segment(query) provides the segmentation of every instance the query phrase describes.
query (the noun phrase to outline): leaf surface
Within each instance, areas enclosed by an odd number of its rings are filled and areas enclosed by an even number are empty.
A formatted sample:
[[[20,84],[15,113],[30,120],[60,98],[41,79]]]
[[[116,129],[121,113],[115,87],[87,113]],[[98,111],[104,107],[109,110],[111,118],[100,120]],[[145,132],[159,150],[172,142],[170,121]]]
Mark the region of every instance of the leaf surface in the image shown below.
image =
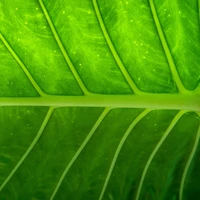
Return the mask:
[[[200,179],[198,175],[200,148],[199,144],[200,132],[200,49],[199,12],[200,2],[196,0],[136,0],[132,1],[102,0],[69,1],[59,0],[33,0],[22,2],[18,0],[8,1],[0,0],[0,70],[1,74],[0,85],[0,199],[51,200],[55,199],[62,200],[68,199],[81,200],[95,199],[100,200],[140,200],[144,199],[161,200],[174,199],[181,200],[198,199],[200,195],[199,185]]]

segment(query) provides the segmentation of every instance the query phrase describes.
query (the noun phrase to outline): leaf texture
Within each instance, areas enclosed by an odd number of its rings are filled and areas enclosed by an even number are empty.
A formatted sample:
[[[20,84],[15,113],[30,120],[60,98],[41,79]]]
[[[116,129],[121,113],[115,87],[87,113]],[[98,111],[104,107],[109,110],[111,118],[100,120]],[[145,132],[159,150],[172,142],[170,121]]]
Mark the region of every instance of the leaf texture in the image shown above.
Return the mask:
[[[25,1],[15,0],[11,2],[0,0],[0,70],[1,74],[0,85],[0,200],[51,200],[55,199],[62,200],[70,199],[77,200],[152,200],[187,200],[200,198],[199,182],[200,128],[200,45],[199,0],[136,0],[132,1],[104,0],[35,0]]]

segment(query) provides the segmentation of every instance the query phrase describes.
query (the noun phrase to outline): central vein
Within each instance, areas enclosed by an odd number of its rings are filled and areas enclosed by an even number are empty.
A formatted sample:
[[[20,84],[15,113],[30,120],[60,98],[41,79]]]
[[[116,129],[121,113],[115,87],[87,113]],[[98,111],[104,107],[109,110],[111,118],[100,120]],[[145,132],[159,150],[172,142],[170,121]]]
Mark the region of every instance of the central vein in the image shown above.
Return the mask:
[[[35,97],[9,98],[11,97],[5,98],[0,98],[0,106],[43,106],[66,107],[100,107],[123,108],[138,108],[161,109],[166,109],[183,110],[200,111],[200,94],[192,94],[153,94],[131,95],[103,95],[81,96],[55,96]]]

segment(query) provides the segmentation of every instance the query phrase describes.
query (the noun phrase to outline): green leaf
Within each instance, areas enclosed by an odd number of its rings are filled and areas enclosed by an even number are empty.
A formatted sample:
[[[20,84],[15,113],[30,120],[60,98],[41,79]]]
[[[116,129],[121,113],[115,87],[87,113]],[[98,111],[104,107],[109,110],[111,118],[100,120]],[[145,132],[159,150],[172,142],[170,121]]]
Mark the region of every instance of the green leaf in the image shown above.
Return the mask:
[[[200,31],[200,0],[136,0],[132,1],[126,0],[83,0],[31,0],[23,2],[19,0],[8,1],[0,0],[0,70],[1,74],[0,85],[0,199],[5,200],[64,200],[68,199],[79,200],[145,200],[185,200],[198,199],[200,195],[199,185],[200,181],[199,165],[200,147],[199,141],[200,137]]]

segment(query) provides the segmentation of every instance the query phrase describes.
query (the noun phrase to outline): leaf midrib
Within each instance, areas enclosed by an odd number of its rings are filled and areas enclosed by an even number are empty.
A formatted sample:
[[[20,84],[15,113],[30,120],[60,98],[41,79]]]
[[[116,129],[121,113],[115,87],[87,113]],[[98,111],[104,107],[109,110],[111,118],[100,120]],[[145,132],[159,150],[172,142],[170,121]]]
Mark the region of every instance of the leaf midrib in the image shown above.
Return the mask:
[[[195,111],[200,112],[200,95],[194,92],[190,94],[155,94],[131,95],[97,95],[99,94],[88,96],[51,96],[51,95],[43,97],[33,97],[15,98],[11,97],[5,98],[0,98],[0,106],[43,106],[66,107],[100,107],[123,108],[142,108],[157,109],[186,110],[191,111]]]

